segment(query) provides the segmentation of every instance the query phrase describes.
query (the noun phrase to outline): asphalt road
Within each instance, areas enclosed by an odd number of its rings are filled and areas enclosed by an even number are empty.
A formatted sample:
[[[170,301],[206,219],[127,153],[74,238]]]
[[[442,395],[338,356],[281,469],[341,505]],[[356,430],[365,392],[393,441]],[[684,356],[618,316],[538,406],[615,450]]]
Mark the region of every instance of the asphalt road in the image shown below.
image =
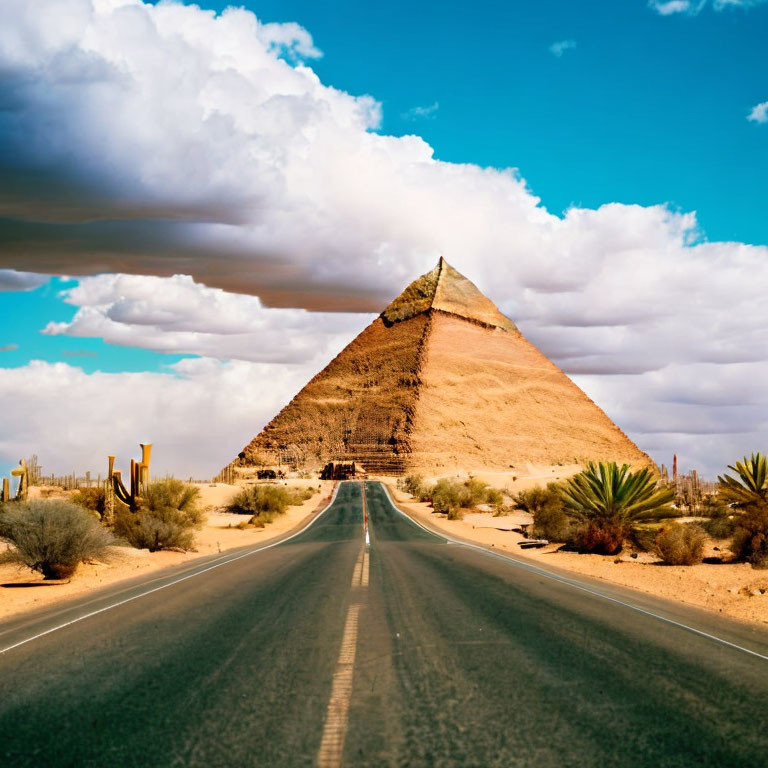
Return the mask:
[[[768,766],[768,633],[711,615],[551,569],[546,571],[445,540],[420,528],[393,510],[381,485],[367,484],[370,547],[365,547],[360,485],[346,482],[333,505],[300,535],[264,551],[231,554],[0,625],[0,764],[4,766],[362,766],[612,766]]]

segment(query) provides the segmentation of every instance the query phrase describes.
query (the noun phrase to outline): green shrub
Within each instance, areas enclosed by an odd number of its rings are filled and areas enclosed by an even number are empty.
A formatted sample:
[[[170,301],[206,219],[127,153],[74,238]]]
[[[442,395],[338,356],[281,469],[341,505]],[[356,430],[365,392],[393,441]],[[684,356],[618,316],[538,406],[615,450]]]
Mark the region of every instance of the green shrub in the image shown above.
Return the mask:
[[[100,525],[91,513],[74,503],[57,499],[4,505],[0,514],[0,538],[13,546],[0,556],[0,561],[22,563],[33,570],[41,572],[45,579],[58,579],[71,577],[80,563],[96,557],[103,557],[108,554],[110,546],[116,543],[112,535]]]
[[[562,508],[562,503],[558,494],[554,483],[551,483],[545,488],[538,486],[518,492],[513,498],[514,508],[528,513],[535,516],[540,510],[546,506],[556,506]]]
[[[285,486],[271,485],[257,485],[244,488],[236,495],[227,507],[227,511],[237,514],[247,514],[251,516],[249,523],[260,527],[271,522],[277,517],[285,513],[289,506],[298,505],[312,497],[317,491],[311,487],[300,489],[291,489]]]
[[[504,494],[500,489],[488,487],[485,493],[485,503],[493,506],[497,510],[503,506],[504,502]]]
[[[708,495],[703,501],[700,512],[702,516],[709,518],[702,526],[709,536],[715,539],[722,540],[732,536],[735,528],[736,522],[732,509],[717,495]]]
[[[752,564],[756,568],[768,568],[768,504],[757,503],[744,508],[743,513],[736,519],[733,537],[730,547],[735,556]]]
[[[701,563],[706,539],[706,533],[700,526],[689,524],[685,525],[674,523],[664,527],[656,537],[653,552],[665,563],[671,565],[692,565]]]
[[[551,541],[571,543],[575,535],[576,527],[573,522],[564,512],[562,502],[555,483],[551,483],[545,488],[538,486],[521,491],[513,497],[514,509],[525,511],[533,516],[533,524],[532,535],[537,538],[545,538]]]
[[[733,516],[726,515],[721,517],[713,517],[705,522],[702,527],[711,538],[718,540],[722,540],[731,537],[734,533],[737,521]]]
[[[697,514],[703,517],[713,518],[731,515],[731,510],[728,504],[723,501],[718,494],[708,494],[703,499]]]
[[[433,488],[426,483],[421,475],[417,474],[410,474],[399,480],[398,485],[402,490],[411,495],[421,502],[432,502],[432,492]]]
[[[81,506],[90,511],[104,523],[106,510],[106,490],[102,487],[92,487],[79,489],[72,497],[72,502]],[[124,506],[116,497],[114,500],[116,510]]]
[[[77,491],[72,497],[72,502],[94,513],[101,520],[104,518],[106,505],[106,490],[102,487],[91,487],[89,488],[83,488]]]
[[[429,490],[422,489],[421,498],[429,497],[436,512],[448,514],[449,519],[461,519],[464,510],[474,509],[480,504],[491,504],[498,509],[503,503],[503,492],[498,489],[492,488],[485,482],[472,478],[462,482],[445,478],[440,480]]]
[[[422,476],[417,474],[410,474],[398,480],[398,484],[401,489],[413,496],[418,498],[424,489],[424,481]]]
[[[177,549],[188,550],[194,547],[194,530],[199,529],[203,521],[203,513],[199,506],[199,489],[174,478],[167,478],[150,483],[137,511],[133,513],[126,507],[116,510],[114,533],[135,547],[155,551],[166,549]]]
[[[312,486],[306,486],[306,487],[294,489],[286,489],[288,490],[292,500],[290,505],[299,505],[313,497],[317,492],[319,491]]]
[[[620,466],[613,462],[589,462],[584,470],[568,479],[558,487],[565,512],[579,529],[578,546],[585,552],[610,555],[618,553],[626,540],[632,537],[634,529],[641,524],[678,516],[679,512],[670,506],[674,496],[674,489],[659,486],[653,473],[647,468],[633,472],[628,464]]]
[[[432,502],[434,510],[439,513],[444,513],[448,515],[450,519],[460,519],[461,515],[460,511],[463,505],[462,501],[461,484],[452,481],[447,479],[441,479],[435,485],[432,491]]]

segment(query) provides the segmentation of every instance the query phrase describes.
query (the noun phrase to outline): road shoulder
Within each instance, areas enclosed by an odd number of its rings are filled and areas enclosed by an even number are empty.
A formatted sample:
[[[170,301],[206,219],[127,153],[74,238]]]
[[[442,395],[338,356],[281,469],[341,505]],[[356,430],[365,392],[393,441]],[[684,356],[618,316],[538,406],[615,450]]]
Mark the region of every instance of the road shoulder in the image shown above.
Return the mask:
[[[504,554],[539,567],[585,576],[609,584],[707,611],[715,615],[727,617],[765,631],[768,627],[768,575],[745,564],[682,566],[665,566],[632,561],[629,557],[616,558],[556,551],[557,547],[553,545],[540,550],[521,550],[518,543],[524,539],[521,534],[504,529],[504,517],[490,518],[486,515],[466,515],[464,520],[448,520],[445,516],[436,514],[428,504],[417,502],[390,482],[383,483],[399,509],[416,522],[437,535],[446,535],[457,540]]]

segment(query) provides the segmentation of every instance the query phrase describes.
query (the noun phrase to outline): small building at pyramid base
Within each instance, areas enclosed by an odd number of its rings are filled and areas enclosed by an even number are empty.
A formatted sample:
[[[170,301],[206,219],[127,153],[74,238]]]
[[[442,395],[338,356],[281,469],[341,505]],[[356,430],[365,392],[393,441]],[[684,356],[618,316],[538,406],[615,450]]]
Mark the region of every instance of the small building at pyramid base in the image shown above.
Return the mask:
[[[416,472],[434,476],[470,472],[509,472],[516,468],[583,464],[591,460],[613,460],[641,467],[655,465],[566,374],[523,337],[515,325],[472,283],[441,259],[433,270],[414,281],[360,334],[292,399],[241,452],[233,464],[240,467],[278,466],[295,470],[319,471],[329,462],[354,462],[370,474],[397,475]]]

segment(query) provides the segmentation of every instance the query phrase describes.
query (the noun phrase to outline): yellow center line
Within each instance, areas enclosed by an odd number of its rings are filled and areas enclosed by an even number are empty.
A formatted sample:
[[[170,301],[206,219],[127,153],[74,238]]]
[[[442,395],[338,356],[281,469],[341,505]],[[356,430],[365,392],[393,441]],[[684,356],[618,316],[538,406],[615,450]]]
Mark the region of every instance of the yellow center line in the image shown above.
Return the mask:
[[[361,602],[353,602],[348,608],[339,656],[333,678],[331,691],[317,762],[318,768],[337,768],[341,767],[348,720],[348,712],[353,688],[354,668],[356,652]],[[355,591],[368,588],[370,564],[368,548],[364,542],[355,564],[350,587]]]
[[[317,761],[318,768],[337,768],[341,766],[348,719],[348,711],[352,692],[359,619],[361,603],[353,603],[348,609],[339,657],[333,679],[330,699],[328,705],[327,714]]]

